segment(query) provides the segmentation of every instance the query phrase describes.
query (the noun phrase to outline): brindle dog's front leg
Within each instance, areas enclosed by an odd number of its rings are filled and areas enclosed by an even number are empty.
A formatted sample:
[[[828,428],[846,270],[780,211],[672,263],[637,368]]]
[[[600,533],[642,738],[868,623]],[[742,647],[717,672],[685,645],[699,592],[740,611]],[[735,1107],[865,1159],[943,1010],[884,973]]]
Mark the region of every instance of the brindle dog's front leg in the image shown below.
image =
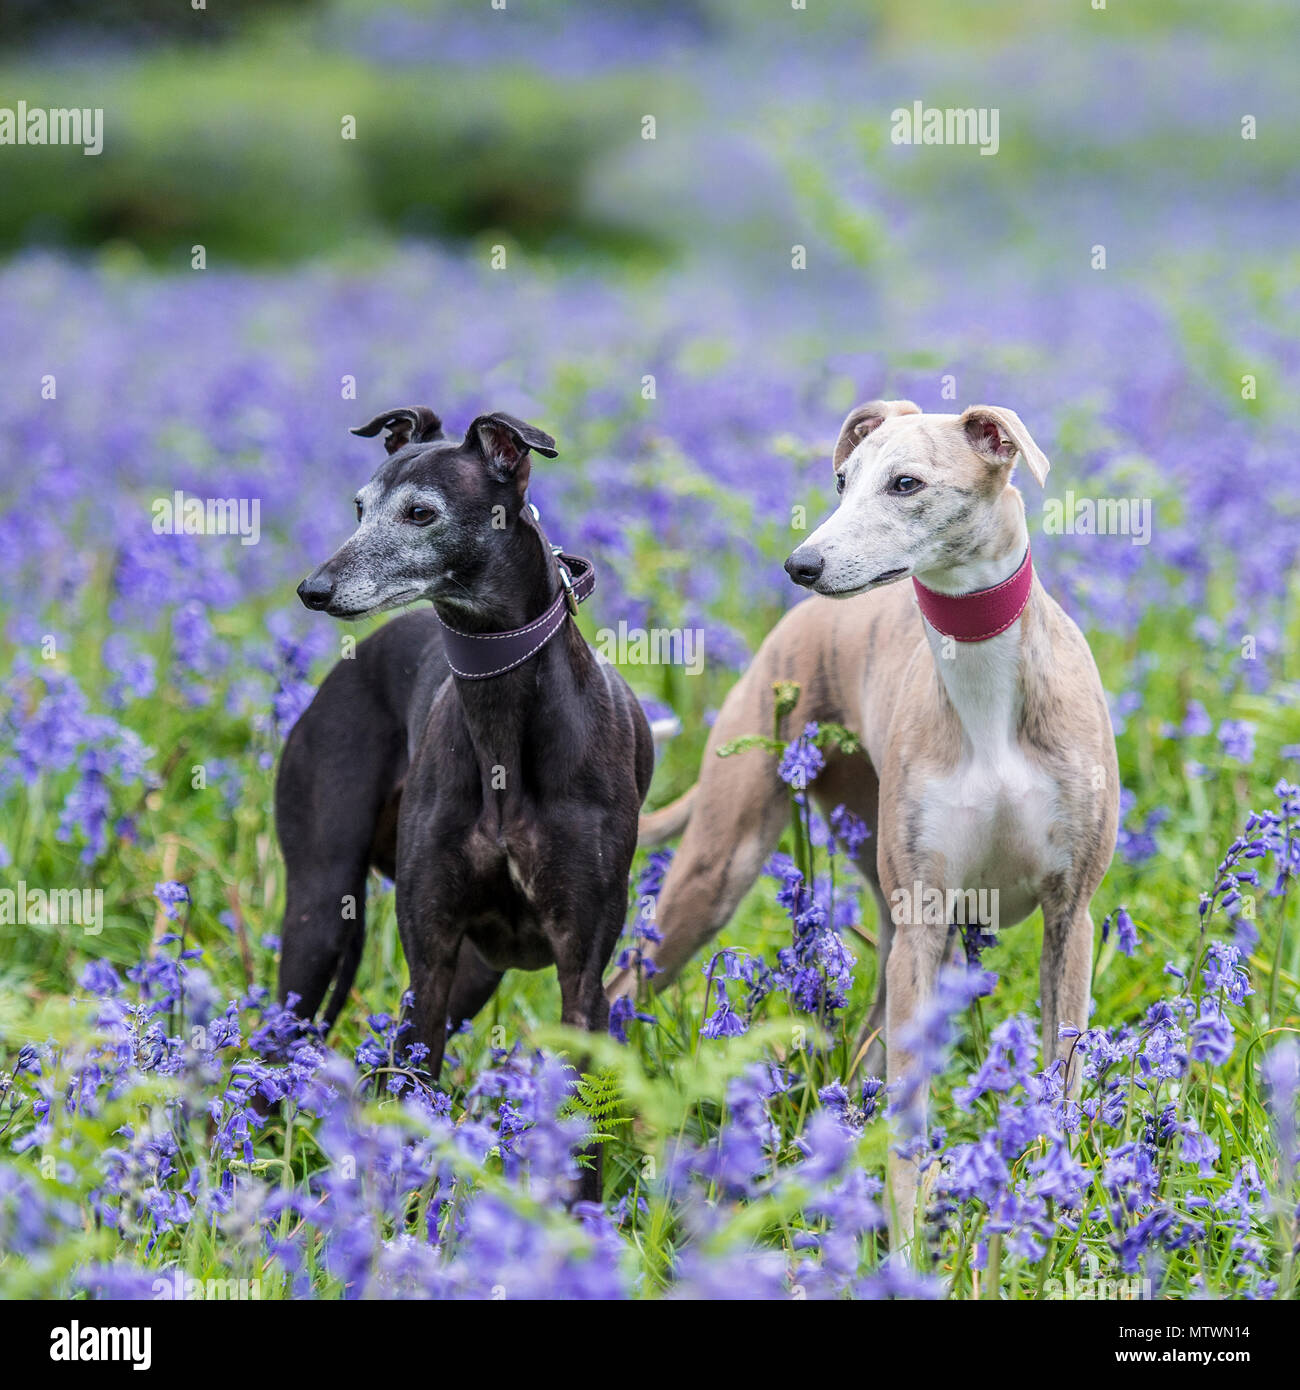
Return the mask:
[[[1043,901],[1044,929],[1043,948],[1040,966],[1043,1065],[1046,1070],[1057,1057],[1068,1059],[1074,1055],[1074,1038],[1059,1039],[1061,1025],[1082,1031],[1087,1028],[1090,1001],[1094,929],[1089,910],[1089,900],[1085,898],[1071,902]],[[1076,1058],[1070,1065],[1070,1074],[1062,1079],[1068,1095],[1077,1096],[1081,1082],[1081,1069]]]
[[[887,964],[886,1019],[886,1048],[887,1074],[891,1104],[897,1106],[905,1099],[906,1133],[895,1138],[924,1140],[927,1121],[930,1076],[916,1074],[921,1061],[903,1042],[932,993],[947,944],[947,927],[924,924],[921,904],[917,903],[905,914],[908,920],[898,920]],[[891,1245],[896,1250],[906,1249],[913,1236],[916,1200],[924,1165],[922,1156],[900,1154],[891,1146],[888,1161]]]

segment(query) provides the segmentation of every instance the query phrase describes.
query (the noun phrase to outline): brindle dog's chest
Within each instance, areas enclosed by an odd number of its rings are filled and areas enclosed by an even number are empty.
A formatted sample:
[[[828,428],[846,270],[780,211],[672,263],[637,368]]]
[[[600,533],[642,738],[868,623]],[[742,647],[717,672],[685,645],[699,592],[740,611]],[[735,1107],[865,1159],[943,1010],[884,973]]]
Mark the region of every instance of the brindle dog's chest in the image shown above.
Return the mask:
[[[1009,926],[1025,919],[1039,904],[1044,881],[1069,869],[1068,856],[1054,847],[1053,827],[1059,812],[1059,793],[1055,782],[1012,747],[1003,750],[997,758],[973,758],[946,774],[928,779],[918,794],[920,847],[942,866],[945,889],[990,893],[995,925]]]

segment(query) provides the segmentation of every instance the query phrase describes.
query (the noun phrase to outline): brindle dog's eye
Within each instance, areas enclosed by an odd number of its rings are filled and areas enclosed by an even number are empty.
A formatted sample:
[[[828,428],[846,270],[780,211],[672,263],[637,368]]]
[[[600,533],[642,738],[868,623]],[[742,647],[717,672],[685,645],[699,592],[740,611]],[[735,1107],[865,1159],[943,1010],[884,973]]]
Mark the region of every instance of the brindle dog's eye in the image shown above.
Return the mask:
[[[904,475],[892,480],[890,487],[891,492],[904,495],[913,493],[926,485],[920,480],[912,476]]]
[[[437,515],[433,509],[425,506],[416,505],[411,508],[408,515],[409,520],[416,525],[429,525]]]
[[[354,503],[358,522],[362,521],[363,509],[363,504],[359,500]]]
[[[844,473],[836,473],[836,482],[837,492],[841,494],[843,493],[846,485],[846,479]]]

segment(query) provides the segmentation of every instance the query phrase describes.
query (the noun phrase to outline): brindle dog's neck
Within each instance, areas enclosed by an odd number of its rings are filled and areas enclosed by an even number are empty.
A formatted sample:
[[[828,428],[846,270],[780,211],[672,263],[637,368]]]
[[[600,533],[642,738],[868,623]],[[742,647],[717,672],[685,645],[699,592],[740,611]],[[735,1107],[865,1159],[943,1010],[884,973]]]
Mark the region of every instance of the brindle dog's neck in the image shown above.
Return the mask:
[[[1025,663],[1020,659],[1023,626],[1034,620],[1033,610],[1043,590],[1035,576],[1022,616],[1010,628],[986,640],[965,642],[946,639],[927,623],[924,628],[940,685],[961,731],[963,745],[994,757],[1016,737],[1024,701]],[[921,579],[923,583],[947,593],[962,593],[991,587],[1010,579],[1023,561],[1029,540],[1020,506],[1008,511],[993,552]]]

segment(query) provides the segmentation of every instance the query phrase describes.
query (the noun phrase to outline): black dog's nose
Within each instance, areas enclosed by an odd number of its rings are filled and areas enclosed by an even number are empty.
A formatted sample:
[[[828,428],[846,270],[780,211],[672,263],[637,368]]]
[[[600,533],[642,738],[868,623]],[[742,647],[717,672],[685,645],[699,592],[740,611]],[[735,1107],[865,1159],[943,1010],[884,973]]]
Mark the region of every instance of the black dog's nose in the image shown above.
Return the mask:
[[[801,545],[786,561],[784,567],[789,576],[795,583],[805,587],[811,587],[821,575],[824,567],[824,559],[820,552]]]
[[[333,581],[315,572],[302,581],[296,590],[304,605],[313,610],[323,610],[328,606],[333,592]]]

